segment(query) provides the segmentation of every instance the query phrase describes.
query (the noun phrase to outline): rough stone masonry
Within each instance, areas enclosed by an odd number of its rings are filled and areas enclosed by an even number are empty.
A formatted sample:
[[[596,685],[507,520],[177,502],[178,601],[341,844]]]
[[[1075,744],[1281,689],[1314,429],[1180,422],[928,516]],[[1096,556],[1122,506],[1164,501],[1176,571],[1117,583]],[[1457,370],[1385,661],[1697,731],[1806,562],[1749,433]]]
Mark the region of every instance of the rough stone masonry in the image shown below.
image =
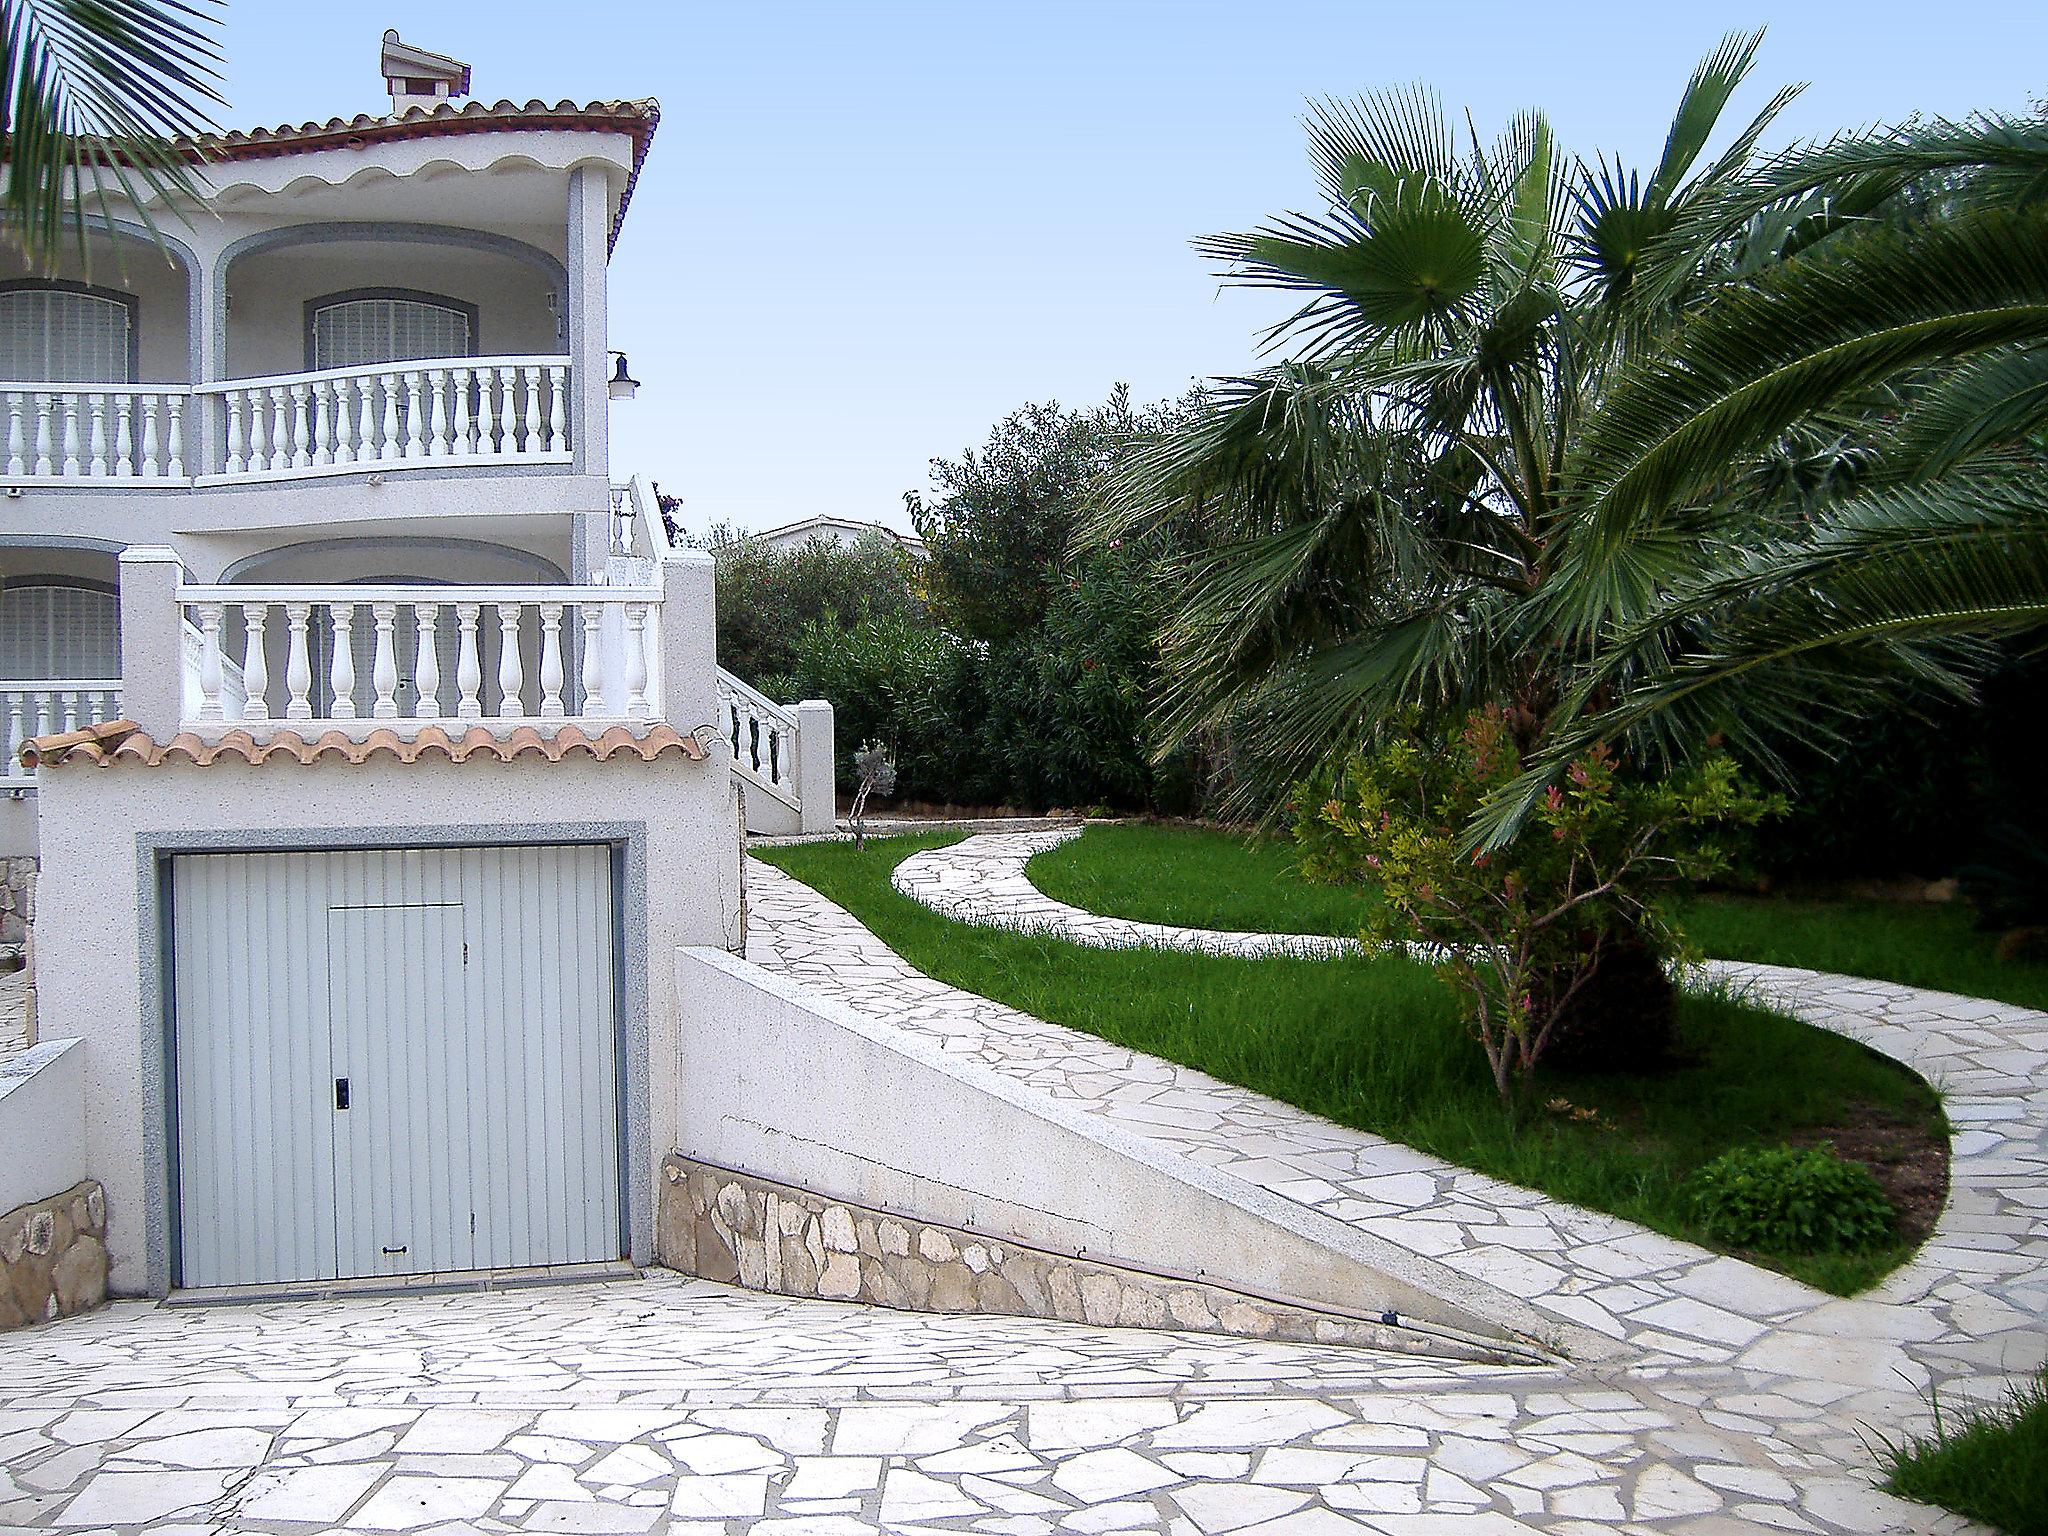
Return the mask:
[[[105,1300],[107,1271],[105,1195],[98,1182],[87,1179],[58,1195],[23,1205],[0,1217],[0,1330],[55,1319],[90,1310]]]

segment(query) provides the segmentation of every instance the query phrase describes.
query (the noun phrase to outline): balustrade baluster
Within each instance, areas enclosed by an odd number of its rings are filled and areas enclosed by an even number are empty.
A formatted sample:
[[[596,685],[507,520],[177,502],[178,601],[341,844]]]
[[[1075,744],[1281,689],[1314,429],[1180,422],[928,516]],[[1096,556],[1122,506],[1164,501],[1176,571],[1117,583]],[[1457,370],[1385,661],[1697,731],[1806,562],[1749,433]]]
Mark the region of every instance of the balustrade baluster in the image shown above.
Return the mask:
[[[417,718],[439,718],[441,714],[438,693],[440,683],[437,635],[440,604],[428,602],[415,604],[416,648],[415,673],[417,692],[412,714]]]
[[[353,464],[357,458],[357,444],[353,412],[354,382],[344,378],[333,382],[334,408],[334,435],[331,462],[339,464]]]
[[[8,391],[7,396],[8,420],[7,441],[8,471],[9,477],[19,477],[27,471],[24,457],[25,439],[23,419],[23,394],[18,391]]]
[[[63,425],[61,473],[68,478],[78,476],[80,472],[81,436],[78,415],[78,404],[76,395],[65,394],[60,397],[63,404]]]
[[[337,719],[353,719],[358,715],[354,698],[356,678],[352,639],[352,631],[355,603],[337,602],[328,605],[331,625],[332,653],[330,669],[331,717]]]
[[[84,397],[87,416],[85,472],[90,477],[105,476],[108,471],[108,448],[105,419],[106,395],[102,392],[92,392]]]
[[[374,380],[368,376],[361,376],[356,381],[359,408],[357,413],[359,439],[358,462],[382,456],[375,406],[373,402]],[[381,440],[388,440],[388,431]]]
[[[202,721],[217,721],[225,718],[222,697],[224,674],[220,644],[220,633],[224,606],[219,603],[202,603],[197,606],[201,636],[198,676],[200,699],[197,718]]]
[[[288,627],[286,682],[288,695],[286,713],[287,719],[305,719],[311,716],[310,693],[312,678],[308,639],[309,603],[290,603],[285,605]]]
[[[394,642],[394,630],[397,608],[395,603],[372,603],[374,638],[372,677],[374,696],[372,715],[377,718],[395,718],[398,714],[396,695],[398,676]]]
[[[228,414],[225,469],[228,474],[240,474],[246,472],[248,464],[244,424],[244,396],[240,390],[231,390],[225,393]]]
[[[477,627],[480,605],[472,603],[458,603],[456,607],[459,631],[459,642],[457,667],[458,717],[465,719],[481,718],[482,710],[479,696],[482,676],[478,653]]]
[[[134,396],[126,391],[114,395],[115,413],[115,455],[114,472],[117,477],[129,478],[135,475],[133,432]]]
[[[144,476],[154,478],[161,474],[161,440],[159,430],[159,412],[161,397],[155,394],[142,396],[142,416],[139,472]]]
[[[501,602],[495,605],[500,628],[500,650],[498,672],[500,695],[497,712],[500,717],[518,717],[524,715],[523,687],[524,683],[520,636],[521,605]]]
[[[183,423],[184,398],[177,394],[170,394],[164,398],[168,418],[165,473],[172,478],[181,478],[185,475]]]
[[[243,716],[247,721],[267,721],[270,717],[268,698],[269,679],[266,640],[268,603],[246,603],[242,605],[244,647],[242,668],[245,697]]]
[[[490,456],[498,454],[496,431],[497,417],[496,398],[499,370],[492,368],[477,369],[477,378],[479,383],[476,452],[481,455]]]
[[[39,476],[46,476],[52,473],[52,396],[37,391],[33,397],[35,408],[35,464],[34,473]]]
[[[646,692],[649,672],[645,648],[645,629],[647,617],[647,605],[643,603],[628,603],[625,608],[626,620],[625,654],[626,712],[630,718],[647,718],[651,713],[651,705]]]
[[[600,603],[586,600],[579,605],[583,631],[583,652],[581,660],[581,679],[583,695],[581,710],[585,716],[605,715],[608,695],[604,685],[604,668],[601,630],[603,607]]]
[[[264,390],[252,389],[247,394],[249,424],[248,443],[248,471],[260,474],[269,468],[268,436],[269,432],[269,412]]]
[[[268,392],[271,415],[270,430],[270,470],[277,471],[292,467],[293,444],[290,411],[290,390],[283,386],[271,386]]]
[[[397,459],[401,453],[397,379],[396,374],[387,373],[379,376],[378,383],[383,397],[382,438],[378,457],[383,460]]]
[[[561,694],[564,677],[560,632],[563,607],[561,603],[544,603],[539,606],[541,625],[541,651],[539,677],[541,696],[539,713],[543,717],[559,717],[565,714]]]
[[[540,439],[541,425],[540,369],[528,366],[516,370],[525,382],[525,409],[520,438],[520,453],[533,454]]]
[[[404,458],[417,459],[425,456],[425,444],[426,412],[423,406],[424,391],[422,371],[408,369],[403,376],[406,393],[406,433]]]
[[[550,454],[566,450],[566,370],[550,366],[546,371],[549,390],[546,449]]]
[[[9,690],[5,695],[6,707],[6,761],[0,772],[6,776],[18,776],[24,773],[20,760],[21,748],[26,738],[23,731],[24,720],[22,694]]]
[[[314,408],[314,447],[313,462],[320,466],[331,466],[336,460],[332,417],[331,413],[336,381],[320,380],[310,384]]]
[[[428,457],[448,456],[447,438],[449,421],[447,394],[448,370],[436,368],[428,371],[428,380],[431,396],[431,410],[427,448]]]
[[[292,454],[291,468],[306,468],[312,466],[307,400],[307,385],[293,384],[288,391],[291,409]]]
[[[473,455],[474,449],[471,439],[471,412],[470,389],[472,370],[465,367],[453,370],[453,390],[454,408],[452,453],[460,458]]]

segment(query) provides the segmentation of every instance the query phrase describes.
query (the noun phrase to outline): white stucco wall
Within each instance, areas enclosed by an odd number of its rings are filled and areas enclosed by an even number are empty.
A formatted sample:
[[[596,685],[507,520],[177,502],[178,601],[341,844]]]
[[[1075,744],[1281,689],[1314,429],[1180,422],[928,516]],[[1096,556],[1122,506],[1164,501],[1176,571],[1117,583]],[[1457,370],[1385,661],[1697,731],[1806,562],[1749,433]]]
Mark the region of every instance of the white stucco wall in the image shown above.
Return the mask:
[[[64,766],[43,770],[40,789],[43,869],[36,908],[39,1026],[45,1036],[84,1039],[86,1163],[107,1188],[112,1288],[141,1295],[167,1282],[167,1182],[162,1160],[164,1097],[161,1021],[156,1011],[160,942],[154,911],[158,841],[210,847],[403,846],[412,841],[530,842],[638,839],[645,855],[644,903],[635,911],[631,871],[623,920],[628,1008],[641,1008],[648,1048],[643,1071],[628,1074],[644,1097],[645,1144],[631,1148],[635,1188],[651,1188],[655,1158],[676,1144],[680,1020],[670,957],[678,944],[718,946],[736,942],[738,854],[728,757],[718,751],[705,763],[667,757],[649,765],[635,759],[401,764],[389,757],[362,763],[122,767]],[[634,1201],[635,1254],[651,1243],[651,1210]],[[632,1002],[634,966],[645,980],[642,1004]]]
[[[59,254],[54,275],[33,269],[17,249],[0,247],[0,281],[32,280],[51,275],[132,296],[136,301],[133,320],[136,349],[135,382],[189,382],[191,378],[190,311],[187,276],[177,262],[144,241],[124,240],[118,244],[101,236],[90,240],[90,264],[81,261],[74,246],[67,244]]]
[[[564,323],[551,310],[552,283],[544,272],[507,256],[450,246],[395,242],[332,242],[253,254],[235,263],[228,275],[227,377],[248,377],[300,372],[308,366],[305,349],[305,302],[356,289],[398,288],[422,291],[475,306],[478,312],[474,351],[478,355],[559,355],[565,351]]]
[[[0,1065],[0,1213],[59,1194],[88,1175],[82,1114],[85,1077],[83,1044],[73,1039],[47,1038]]]
[[[1373,1314],[1390,1307],[1407,1317],[1489,1336],[1549,1337],[1556,1330],[1524,1302],[1228,1175],[1218,1174],[1108,1125],[1081,1109],[944,1054],[934,1043],[827,1000],[744,960],[707,947],[674,955],[682,1022],[676,1150],[686,1157],[792,1184],[821,1195],[1028,1244]]]

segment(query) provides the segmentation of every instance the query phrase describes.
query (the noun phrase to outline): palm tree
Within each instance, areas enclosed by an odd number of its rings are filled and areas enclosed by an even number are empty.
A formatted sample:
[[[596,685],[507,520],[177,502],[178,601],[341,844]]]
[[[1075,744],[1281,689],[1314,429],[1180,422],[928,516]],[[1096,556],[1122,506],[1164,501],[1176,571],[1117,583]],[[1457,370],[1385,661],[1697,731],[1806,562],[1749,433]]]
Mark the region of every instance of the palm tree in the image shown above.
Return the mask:
[[[1531,772],[1490,814],[1484,833],[1497,841],[1572,754],[1603,738],[1647,755],[1692,753],[1713,732],[1740,734],[1763,754],[1775,729],[1825,730],[1810,690],[1847,709],[1883,686],[1966,688],[1982,633],[2041,621],[2044,572],[2038,458],[2019,448],[2048,414],[2048,125],[1999,119],[1918,127],[1765,159],[1757,141],[1793,92],[1780,91],[1704,166],[1702,156],[1756,54],[1757,35],[1733,35],[1695,71],[1647,177],[1601,161],[1564,164],[1540,115],[1520,117],[1497,145],[1466,147],[1425,92],[1398,92],[1314,109],[1308,137],[1328,210],[1201,242],[1235,280],[1307,296],[1270,339],[1295,346],[1290,360],[1218,387],[1208,416],[1134,454],[1085,531],[1090,540],[1124,536],[1199,508],[1222,539],[1186,567],[1184,591],[1162,637],[1170,683],[1159,716],[1166,745],[1229,719],[1288,778],[1328,763],[1390,717],[1456,718],[1480,703],[1506,705]]]
[[[131,206],[154,233],[151,200],[178,205],[194,196],[190,154],[175,143],[213,129],[208,106],[224,102],[217,87],[221,55],[215,41],[219,0],[0,0],[0,131],[8,172],[0,209],[8,237],[38,266],[52,267],[63,245],[63,228],[77,204],[87,215],[74,221],[76,249],[84,258],[87,221],[110,222],[114,194]]]

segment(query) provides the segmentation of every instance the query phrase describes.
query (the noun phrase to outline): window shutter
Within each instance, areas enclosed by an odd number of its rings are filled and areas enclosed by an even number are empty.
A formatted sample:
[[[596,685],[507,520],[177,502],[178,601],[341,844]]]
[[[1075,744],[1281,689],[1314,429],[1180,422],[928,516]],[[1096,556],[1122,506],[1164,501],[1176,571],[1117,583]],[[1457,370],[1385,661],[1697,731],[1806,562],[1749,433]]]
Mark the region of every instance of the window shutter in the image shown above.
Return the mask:
[[[380,297],[341,300],[319,306],[314,313],[312,367],[317,370],[370,366],[393,362],[474,355],[474,345],[468,313],[457,308],[420,299]]]
[[[93,294],[53,288],[21,288],[0,293],[0,378],[17,382],[122,384],[131,382],[131,312],[127,303]]]
[[[118,597],[95,589],[51,583],[8,585],[0,593],[0,677],[18,680],[75,678],[102,679],[120,675]]]

